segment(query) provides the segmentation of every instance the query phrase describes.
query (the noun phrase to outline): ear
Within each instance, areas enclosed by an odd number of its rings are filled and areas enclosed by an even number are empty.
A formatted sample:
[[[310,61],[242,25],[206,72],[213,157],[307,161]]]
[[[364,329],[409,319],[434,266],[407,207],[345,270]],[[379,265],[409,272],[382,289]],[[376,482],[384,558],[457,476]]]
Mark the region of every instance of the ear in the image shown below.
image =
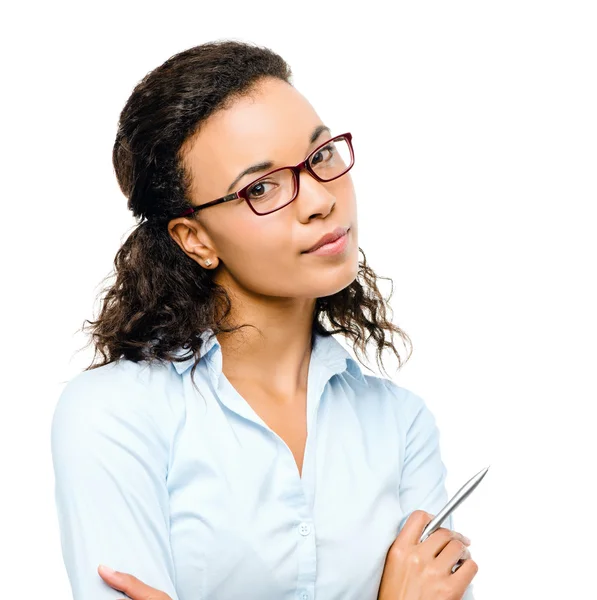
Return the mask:
[[[217,266],[217,252],[213,243],[204,227],[199,223],[193,219],[182,217],[171,220],[168,224],[168,231],[171,236],[187,256],[199,263],[203,267],[208,266],[213,267]]]

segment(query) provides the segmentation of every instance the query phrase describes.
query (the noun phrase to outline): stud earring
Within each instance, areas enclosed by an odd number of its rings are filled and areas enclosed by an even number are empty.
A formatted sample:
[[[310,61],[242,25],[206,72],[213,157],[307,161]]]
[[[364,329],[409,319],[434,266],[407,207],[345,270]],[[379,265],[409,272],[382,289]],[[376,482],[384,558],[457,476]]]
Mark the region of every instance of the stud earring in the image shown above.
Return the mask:
[[[212,261],[210,259],[206,259],[205,262],[205,264],[208,268],[212,263]]]

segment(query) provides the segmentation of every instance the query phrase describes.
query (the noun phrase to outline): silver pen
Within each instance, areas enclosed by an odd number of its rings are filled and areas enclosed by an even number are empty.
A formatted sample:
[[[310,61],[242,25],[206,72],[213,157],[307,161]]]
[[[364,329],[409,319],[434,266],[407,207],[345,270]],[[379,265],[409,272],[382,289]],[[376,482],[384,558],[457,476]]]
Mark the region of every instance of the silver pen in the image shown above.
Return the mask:
[[[434,532],[440,527],[443,522],[469,495],[477,486],[487,473],[489,466],[484,469],[475,475],[459,489],[456,493],[423,530],[419,543],[424,541]],[[453,568],[452,572],[458,569],[462,563],[460,559]]]

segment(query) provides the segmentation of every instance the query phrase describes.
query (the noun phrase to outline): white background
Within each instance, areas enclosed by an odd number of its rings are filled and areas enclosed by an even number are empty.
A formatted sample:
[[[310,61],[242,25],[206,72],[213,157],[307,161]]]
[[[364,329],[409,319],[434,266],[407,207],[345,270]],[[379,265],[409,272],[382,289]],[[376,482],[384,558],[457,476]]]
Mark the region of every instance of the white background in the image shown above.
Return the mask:
[[[119,112],[137,81],[173,54],[194,45],[221,38],[240,39],[271,47],[291,63],[295,84],[334,132],[352,131],[357,159],[352,173],[357,191],[360,243],[375,271],[394,280],[394,321],[412,337],[415,353],[400,371],[389,371],[396,382],[422,396],[437,418],[450,496],[483,467],[492,465],[486,477],[454,515],[455,529],[472,538],[471,554],[480,566],[474,583],[477,600],[590,597],[595,588],[595,424],[597,337],[596,294],[597,22],[594,2],[560,1],[334,2],[212,2],[30,3],[3,9],[2,19],[2,317],[2,401],[0,405],[2,596],[8,598],[69,598],[70,589],[62,561],[55,509],[49,433],[55,403],[65,382],[91,362],[92,348],[76,353],[88,340],[78,331],[85,319],[95,317],[101,280],[111,272],[113,256],[134,224],[112,172],[111,153]]]

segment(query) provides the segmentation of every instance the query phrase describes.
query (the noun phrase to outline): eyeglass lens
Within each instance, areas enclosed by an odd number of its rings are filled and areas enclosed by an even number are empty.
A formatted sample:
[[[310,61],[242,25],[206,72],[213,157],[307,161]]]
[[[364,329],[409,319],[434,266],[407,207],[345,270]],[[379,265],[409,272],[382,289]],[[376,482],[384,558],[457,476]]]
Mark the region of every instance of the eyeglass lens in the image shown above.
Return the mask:
[[[293,173],[291,169],[282,169],[253,183],[247,191],[247,198],[257,213],[266,213],[277,209],[290,202],[295,193],[295,182]],[[338,177],[351,168],[351,154],[349,142],[344,138],[337,138],[319,149],[310,156],[309,164],[318,177],[325,181],[331,180]]]

